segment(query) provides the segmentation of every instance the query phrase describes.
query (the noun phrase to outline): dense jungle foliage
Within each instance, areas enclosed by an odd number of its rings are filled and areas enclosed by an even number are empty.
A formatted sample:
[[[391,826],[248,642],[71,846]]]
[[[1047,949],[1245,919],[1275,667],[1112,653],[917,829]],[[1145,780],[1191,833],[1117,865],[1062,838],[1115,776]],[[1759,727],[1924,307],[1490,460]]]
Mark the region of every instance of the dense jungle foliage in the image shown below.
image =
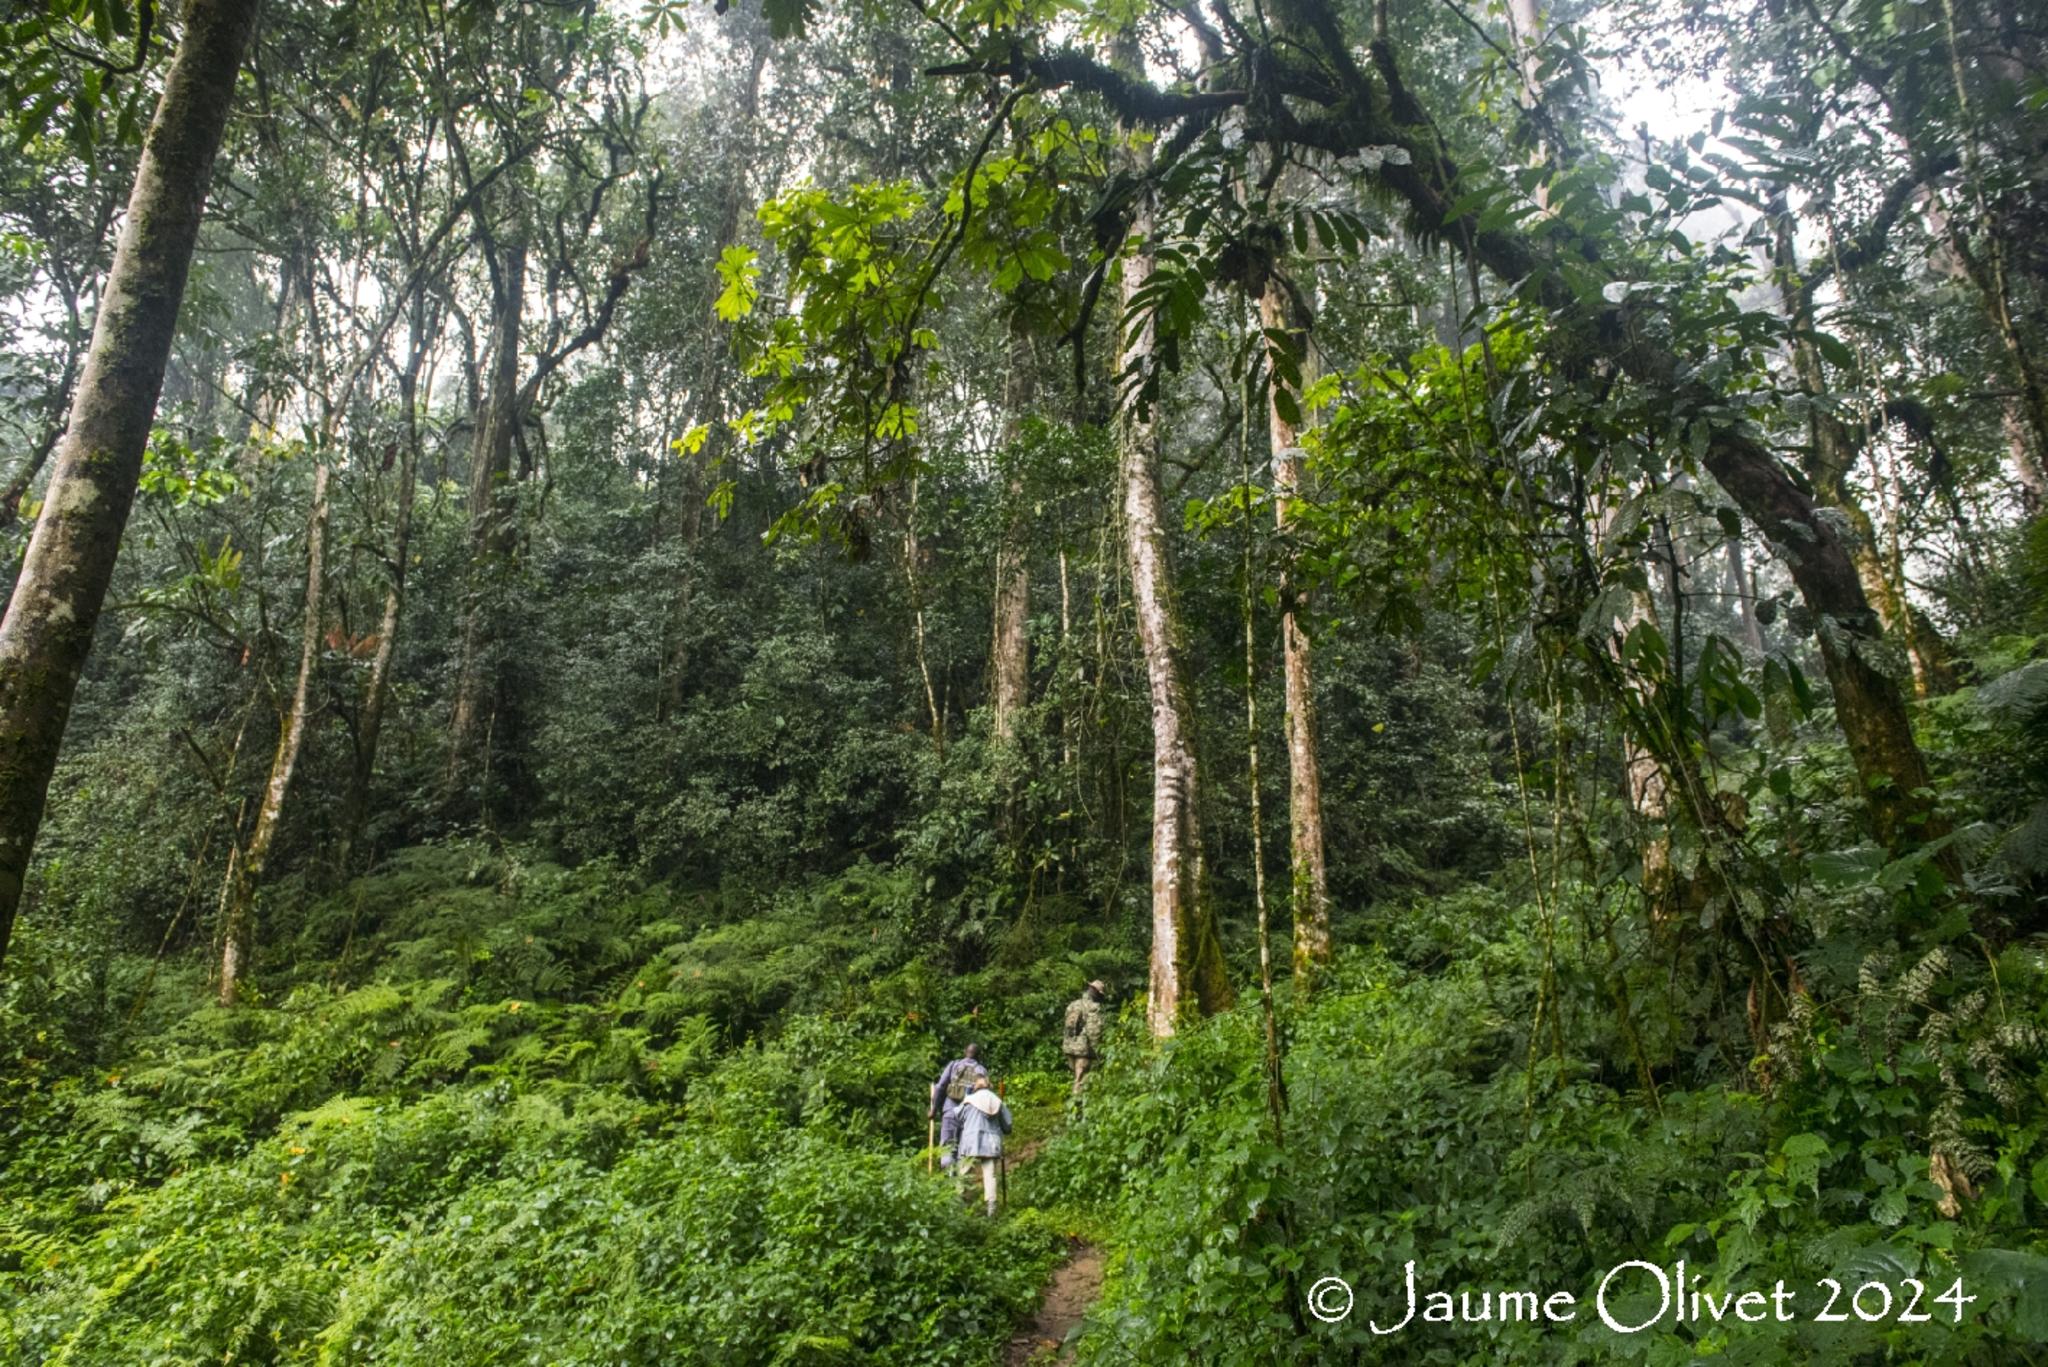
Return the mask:
[[[2043,1362],[2048,1349],[2048,20],[2013,0],[1128,3],[494,0],[24,0],[0,9],[0,554],[11,596],[0,632],[0,1358],[21,1364]],[[932,1170],[932,1079],[974,1041],[1017,1120],[993,1218]],[[1063,1019],[1091,980],[1108,984],[1108,1043],[1075,1097]]]

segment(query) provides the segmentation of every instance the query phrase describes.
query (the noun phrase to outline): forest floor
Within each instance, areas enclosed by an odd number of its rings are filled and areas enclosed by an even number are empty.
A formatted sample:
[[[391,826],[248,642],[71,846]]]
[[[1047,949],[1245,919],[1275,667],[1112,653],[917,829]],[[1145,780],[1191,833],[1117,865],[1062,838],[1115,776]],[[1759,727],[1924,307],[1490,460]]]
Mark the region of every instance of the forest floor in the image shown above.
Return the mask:
[[[1003,1352],[1002,1367],[1028,1367],[1032,1364],[1052,1363],[1062,1367],[1074,1361],[1074,1350],[1068,1341],[1098,1299],[1104,1279],[1104,1255],[1098,1247],[1076,1235],[1068,1235],[1068,1256],[1053,1270],[1035,1314],[1015,1332]],[[1039,1136],[1019,1146],[1010,1161],[1012,1173],[1036,1159],[1050,1136]]]
[[[1053,1273],[1035,1316],[1012,1337],[1003,1355],[1004,1367],[1021,1367],[1050,1360],[1061,1365],[1073,1361],[1073,1352],[1067,1341],[1070,1334],[1077,1328],[1100,1294],[1104,1276],[1104,1255],[1098,1247],[1070,1235],[1070,1255]]]

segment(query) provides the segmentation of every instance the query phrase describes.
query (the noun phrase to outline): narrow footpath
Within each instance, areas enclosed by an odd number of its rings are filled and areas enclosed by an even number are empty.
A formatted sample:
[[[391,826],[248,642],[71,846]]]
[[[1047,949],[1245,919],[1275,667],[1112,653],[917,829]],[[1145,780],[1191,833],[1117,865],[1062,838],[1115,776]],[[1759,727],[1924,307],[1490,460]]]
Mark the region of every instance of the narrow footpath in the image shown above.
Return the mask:
[[[1054,1272],[1035,1317],[1012,1337],[1003,1354],[1003,1367],[1040,1367],[1049,1363],[1063,1365],[1074,1362],[1074,1347],[1068,1342],[1101,1292],[1105,1262],[1100,1249],[1077,1238],[1069,1238],[1069,1256]]]
[[[1063,1367],[1075,1361],[1074,1345],[1069,1342],[1098,1298],[1104,1278],[1104,1255],[1100,1249],[1078,1237],[1068,1236],[1068,1255],[1051,1275],[1036,1313],[1011,1338],[1002,1355],[1003,1367]],[[1041,1137],[1019,1147],[1011,1161],[1012,1173],[1033,1162],[1048,1140]]]

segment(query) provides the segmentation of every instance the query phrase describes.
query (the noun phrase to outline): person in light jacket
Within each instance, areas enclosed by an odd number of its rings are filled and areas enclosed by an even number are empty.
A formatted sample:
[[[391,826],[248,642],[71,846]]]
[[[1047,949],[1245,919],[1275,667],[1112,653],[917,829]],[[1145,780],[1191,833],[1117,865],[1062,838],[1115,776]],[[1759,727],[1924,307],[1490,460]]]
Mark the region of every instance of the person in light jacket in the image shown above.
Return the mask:
[[[984,1076],[980,1081],[981,1085],[964,1099],[960,1112],[962,1119],[957,1152],[957,1169],[963,1195],[971,1191],[972,1172],[979,1166],[987,1215],[995,1216],[998,1200],[998,1185],[1005,1137],[1013,1127],[1010,1110]]]

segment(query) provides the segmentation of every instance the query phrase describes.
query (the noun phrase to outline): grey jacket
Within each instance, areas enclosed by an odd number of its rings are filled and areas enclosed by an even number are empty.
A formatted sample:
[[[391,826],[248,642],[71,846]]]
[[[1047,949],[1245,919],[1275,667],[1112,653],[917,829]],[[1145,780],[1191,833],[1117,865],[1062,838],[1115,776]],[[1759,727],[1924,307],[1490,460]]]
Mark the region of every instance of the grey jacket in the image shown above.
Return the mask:
[[[958,1153],[962,1158],[993,1158],[1003,1154],[1004,1137],[1012,1129],[1012,1117],[1007,1105],[999,1102],[997,1112],[992,1115],[986,1114],[969,1100],[960,1106],[961,1126]]]

